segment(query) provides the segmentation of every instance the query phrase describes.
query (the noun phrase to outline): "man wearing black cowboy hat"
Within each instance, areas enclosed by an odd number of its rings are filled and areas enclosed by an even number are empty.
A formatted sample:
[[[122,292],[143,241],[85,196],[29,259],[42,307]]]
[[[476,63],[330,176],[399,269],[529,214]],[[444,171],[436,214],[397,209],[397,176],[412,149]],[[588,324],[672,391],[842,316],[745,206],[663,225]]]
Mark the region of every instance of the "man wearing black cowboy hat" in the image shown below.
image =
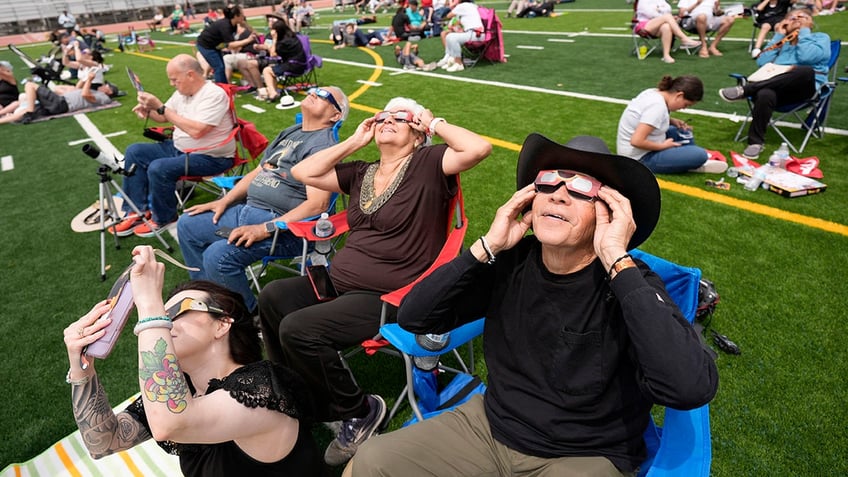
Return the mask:
[[[372,438],[359,449],[350,469],[353,475],[402,475],[416,468],[432,475],[552,475],[610,476],[633,475],[647,454],[642,437],[654,403],[686,410],[708,403],[716,393],[719,377],[712,357],[667,293],[660,278],[643,263],[626,253],[646,240],[660,218],[660,190],[652,173],[637,161],[611,154],[600,138],[579,136],[563,146],[531,133],[519,154],[516,192],[498,211],[488,232],[461,255],[415,286],[399,308],[398,323],[412,333],[443,333],[485,315],[484,346],[489,385],[486,395],[477,395],[451,413],[444,413],[388,435]]]

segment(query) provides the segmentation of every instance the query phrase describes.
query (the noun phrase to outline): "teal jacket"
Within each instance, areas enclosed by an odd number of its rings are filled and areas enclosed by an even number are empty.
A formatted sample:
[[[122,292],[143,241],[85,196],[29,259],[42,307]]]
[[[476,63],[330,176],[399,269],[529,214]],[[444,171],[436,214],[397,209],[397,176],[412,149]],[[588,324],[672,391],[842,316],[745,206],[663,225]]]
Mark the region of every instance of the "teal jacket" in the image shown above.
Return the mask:
[[[799,30],[798,40],[796,46],[786,42],[781,48],[762,53],[757,59],[757,64],[761,66],[769,62],[779,65],[808,65],[815,69],[817,87],[820,88],[827,80],[828,67],[831,54],[831,39],[826,33],[812,33],[810,29],[805,27]],[[780,41],[786,35],[776,32],[764,50],[769,46]]]

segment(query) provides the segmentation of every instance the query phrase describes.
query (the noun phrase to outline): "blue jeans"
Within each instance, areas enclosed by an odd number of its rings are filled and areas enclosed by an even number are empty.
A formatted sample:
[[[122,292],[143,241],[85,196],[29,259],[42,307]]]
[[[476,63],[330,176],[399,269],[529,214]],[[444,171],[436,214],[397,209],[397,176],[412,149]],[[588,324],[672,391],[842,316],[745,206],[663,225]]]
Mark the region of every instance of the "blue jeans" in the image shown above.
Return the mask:
[[[222,54],[220,50],[206,48],[199,45],[196,45],[197,50],[203,57],[214,71],[214,82],[224,84],[228,83],[225,72],[225,67]]]
[[[136,173],[123,179],[123,187],[126,194],[142,211],[151,210],[153,220],[160,225],[167,224],[177,219],[177,199],[175,193],[177,180],[185,174],[185,154],[174,147],[173,142],[169,140],[158,143],[135,143],[127,148],[125,156],[125,168],[129,168],[132,164],[136,165]],[[229,169],[233,162],[232,158],[215,157],[202,154],[193,153],[190,157],[189,175],[206,176],[217,175]],[[123,209],[126,213],[131,211],[129,205],[124,202]]]
[[[651,151],[641,157],[640,162],[650,169],[654,173],[672,174],[685,172],[699,167],[708,159],[709,155],[706,150],[695,145],[694,136],[688,144],[659,151]],[[674,126],[670,126],[665,137],[674,139],[675,143],[681,141],[678,129]]]
[[[217,224],[212,223],[212,211],[195,215],[182,214],[178,221],[178,238],[185,263],[189,266],[201,268],[200,272],[190,272],[190,278],[213,281],[241,294],[249,311],[253,311],[257,306],[257,300],[251,289],[244,268],[270,254],[273,236],[249,247],[237,246],[218,236],[213,232],[222,227],[235,228],[244,225],[260,224],[277,218],[280,214],[264,209],[249,206],[245,204],[237,204],[228,208],[219,219]],[[290,233],[280,231],[274,255],[297,257],[302,252],[302,241]]]
[[[439,37],[443,28],[441,21],[448,13],[450,13],[451,9],[447,7],[443,7],[434,10],[432,17],[432,37]]]

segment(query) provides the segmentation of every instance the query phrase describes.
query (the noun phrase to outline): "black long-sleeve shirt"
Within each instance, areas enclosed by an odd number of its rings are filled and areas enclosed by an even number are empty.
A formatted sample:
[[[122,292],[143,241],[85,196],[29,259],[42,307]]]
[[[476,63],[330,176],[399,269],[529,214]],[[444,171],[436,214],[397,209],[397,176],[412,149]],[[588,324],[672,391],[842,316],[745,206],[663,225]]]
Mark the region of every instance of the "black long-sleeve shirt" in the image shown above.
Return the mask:
[[[680,409],[696,408],[710,401],[717,391],[718,377],[715,363],[698,336],[666,292],[662,280],[639,260],[636,268],[623,269],[610,283],[599,259],[576,273],[555,276],[542,265],[541,246],[534,236],[525,237],[516,247],[500,253],[494,266],[482,265],[469,251],[434,272],[411,290],[399,309],[398,322],[404,328],[414,333],[443,332],[482,316],[486,317],[483,343],[489,382],[484,404],[494,438],[519,452],[542,457],[577,456],[606,456],[623,472],[633,471],[645,459],[644,433],[653,403]]]

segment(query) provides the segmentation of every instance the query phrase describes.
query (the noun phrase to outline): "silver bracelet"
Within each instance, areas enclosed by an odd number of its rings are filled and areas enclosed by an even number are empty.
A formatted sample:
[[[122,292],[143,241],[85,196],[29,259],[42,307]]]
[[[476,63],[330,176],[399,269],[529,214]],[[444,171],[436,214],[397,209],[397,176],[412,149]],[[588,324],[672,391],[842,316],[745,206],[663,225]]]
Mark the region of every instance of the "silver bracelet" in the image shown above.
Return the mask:
[[[132,332],[137,336],[143,331],[147,329],[159,328],[172,329],[173,324],[169,317],[165,316],[160,317],[150,317],[139,321],[135,326]]]
[[[86,384],[90,381],[91,377],[89,374],[80,379],[76,380],[71,380],[71,370],[69,367],[66,377],[66,383],[73,386],[77,386]]]

